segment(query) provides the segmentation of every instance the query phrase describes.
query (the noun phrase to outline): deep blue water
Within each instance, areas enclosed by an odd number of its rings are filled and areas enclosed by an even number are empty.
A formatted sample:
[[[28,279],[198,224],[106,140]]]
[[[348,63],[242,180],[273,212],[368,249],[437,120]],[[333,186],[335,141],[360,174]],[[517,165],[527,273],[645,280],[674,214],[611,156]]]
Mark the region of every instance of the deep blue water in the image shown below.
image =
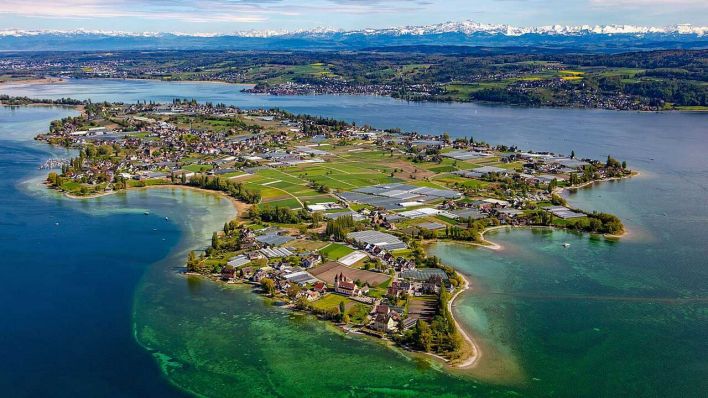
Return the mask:
[[[708,231],[708,115],[684,113],[646,113],[561,109],[538,109],[468,104],[407,103],[383,97],[351,96],[274,97],[245,95],[237,85],[103,80],[0,88],[0,92],[46,98],[70,97],[127,101],[146,100],[171,101],[175,96],[252,107],[281,107],[296,113],[311,113],[385,127],[469,136],[495,143],[516,144],[525,149],[550,150],[604,159],[610,153],[641,172],[639,178],[604,184],[569,195],[573,203],[583,208],[610,211],[624,219],[631,236],[615,243],[562,233],[511,232],[489,235],[504,244],[506,253],[443,247],[437,253],[474,278],[480,289],[463,300],[455,311],[473,328],[488,337],[490,347],[516,357],[526,375],[540,380],[538,396],[552,386],[556,395],[569,396],[577,379],[578,395],[591,396],[594,390],[607,397],[621,385],[638,396],[697,396],[705,388],[707,344],[708,248],[704,241]],[[69,113],[65,108],[0,108],[0,250],[7,255],[1,264],[6,283],[0,293],[2,317],[0,387],[14,396],[65,395],[169,395],[175,393],[163,380],[150,355],[137,345],[131,335],[131,305],[134,289],[145,269],[178,245],[186,230],[181,220],[189,218],[187,207],[199,210],[199,199],[183,200],[164,195],[128,195],[76,202],[53,197],[25,181],[31,176],[45,174],[35,168],[51,154],[48,146],[28,140],[34,133],[44,128],[50,120]],[[573,242],[570,250],[558,250],[562,241]],[[141,214],[148,207],[156,217]],[[166,214],[177,224],[163,221]],[[689,301],[660,301],[677,298]]]
[[[163,379],[150,354],[134,343],[131,325],[134,288],[146,267],[166,255],[180,237],[180,229],[158,217],[146,217],[140,212],[109,213],[98,203],[68,201],[44,192],[31,192],[35,185],[24,183],[27,179],[47,172],[37,170],[38,165],[52,155],[65,155],[60,151],[52,152],[48,146],[25,139],[45,127],[49,121],[73,113],[63,108],[0,108],[0,251],[3,257],[0,265],[3,281],[0,291],[0,390],[7,397],[146,396],[176,395],[175,390]],[[127,207],[148,205],[157,212],[169,203],[150,199],[122,201],[117,197],[103,201]]]

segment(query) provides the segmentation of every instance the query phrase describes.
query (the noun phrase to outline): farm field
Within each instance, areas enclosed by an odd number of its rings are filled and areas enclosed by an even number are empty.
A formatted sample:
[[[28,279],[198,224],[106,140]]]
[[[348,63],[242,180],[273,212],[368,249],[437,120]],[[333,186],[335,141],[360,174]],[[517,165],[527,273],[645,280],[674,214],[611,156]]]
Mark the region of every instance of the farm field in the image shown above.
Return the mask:
[[[375,287],[386,282],[391,278],[388,275],[369,271],[354,269],[345,266],[335,262],[329,262],[312,269],[309,272],[317,278],[326,282],[326,283],[333,284],[336,275],[342,274],[349,279],[366,283],[370,286]]]
[[[408,305],[408,317],[416,316],[421,319],[428,320],[432,319],[432,318],[436,312],[437,302],[437,298],[434,296],[418,296],[420,297],[413,296],[410,301]]]
[[[345,245],[337,243],[331,243],[319,251],[321,255],[328,258],[333,260],[337,260],[353,252],[353,249]]]

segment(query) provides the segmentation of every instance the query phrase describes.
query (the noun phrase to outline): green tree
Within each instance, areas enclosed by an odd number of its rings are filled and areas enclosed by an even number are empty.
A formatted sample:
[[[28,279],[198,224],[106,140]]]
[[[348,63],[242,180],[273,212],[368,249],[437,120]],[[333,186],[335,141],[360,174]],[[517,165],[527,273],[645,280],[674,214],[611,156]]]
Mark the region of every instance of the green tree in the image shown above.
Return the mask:
[[[346,308],[345,303],[344,301],[340,301],[339,306],[339,310],[340,314],[344,315],[346,312]]]
[[[416,324],[415,337],[415,341],[418,348],[426,352],[430,352],[432,349],[433,336],[432,331],[428,323],[423,320],[418,320]]]
[[[302,289],[298,284],[292,284],[287,290],[287,294],[291,299],[295,299]]]
[[[213,249],[218,250],[221,246],[221,244],[219,236],[217,232],[214,232],[212,235],[211,246]]]
[[[275,293],[275,283],[272,279],[268,278],[263,278],[260,283],[263,288],[267,293],[267,294],[272,295]]]
[[[195,251],[190,251],[187,258],[187,270],[190,272],[195,272],[198,264],[198,261],[194,252]]]

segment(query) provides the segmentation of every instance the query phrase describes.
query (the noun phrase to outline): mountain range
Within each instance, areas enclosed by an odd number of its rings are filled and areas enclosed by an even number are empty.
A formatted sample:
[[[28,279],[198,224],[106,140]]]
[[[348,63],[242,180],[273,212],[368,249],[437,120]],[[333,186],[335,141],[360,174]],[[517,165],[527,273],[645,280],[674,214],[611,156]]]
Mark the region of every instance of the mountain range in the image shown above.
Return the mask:
[[[533,27],[518,27],[502,24],[487,24],[470,21],[440,23],[433,25],[354,30],[349,31],[327,28],[292,31],[249,31],[230,33],[178,33],[75,30],[71,31],[6,29],[0,31],[0,51],[54,51],[58,50],[75,51],[98,50],[196,49],[261,50],[274,49],[305,50],[355,50],[392,47],[399,49],[406,47],[435,46],[528,47],[540,47],[586,51],[606,51],[611,52],[641,49],[708,48],[708,27],[684,24],[665,27],[653,27],[629,25],[584,25],[578,26],[556,25]]]

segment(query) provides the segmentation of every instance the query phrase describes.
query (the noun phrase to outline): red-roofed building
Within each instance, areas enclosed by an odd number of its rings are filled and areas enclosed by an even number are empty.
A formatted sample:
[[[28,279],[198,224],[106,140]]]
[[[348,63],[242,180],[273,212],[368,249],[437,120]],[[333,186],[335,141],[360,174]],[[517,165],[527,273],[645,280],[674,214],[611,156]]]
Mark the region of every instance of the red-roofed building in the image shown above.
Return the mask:
[[[341,272],[339,275],[335,275],[334,286],[336,292],[343,295],[348,296],[360,296],[360,290],[355,283],[347,278]]]
[[[320,293],[324,293],[326,290],[326,285],[324,282],[320,281],[319,281],[314,284],[312,289],[317,292]]]

